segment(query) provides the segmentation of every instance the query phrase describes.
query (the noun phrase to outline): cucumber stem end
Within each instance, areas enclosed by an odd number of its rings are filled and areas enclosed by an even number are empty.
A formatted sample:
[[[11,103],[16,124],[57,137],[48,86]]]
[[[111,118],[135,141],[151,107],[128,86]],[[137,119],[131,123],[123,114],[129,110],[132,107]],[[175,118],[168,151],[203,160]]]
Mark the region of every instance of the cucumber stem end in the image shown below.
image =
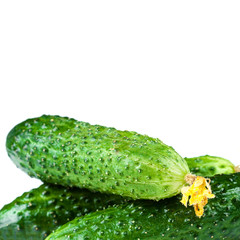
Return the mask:
[[[240,172],[240,165],[238,165],[234,167],[234,169],[236,173],[239,172]]]

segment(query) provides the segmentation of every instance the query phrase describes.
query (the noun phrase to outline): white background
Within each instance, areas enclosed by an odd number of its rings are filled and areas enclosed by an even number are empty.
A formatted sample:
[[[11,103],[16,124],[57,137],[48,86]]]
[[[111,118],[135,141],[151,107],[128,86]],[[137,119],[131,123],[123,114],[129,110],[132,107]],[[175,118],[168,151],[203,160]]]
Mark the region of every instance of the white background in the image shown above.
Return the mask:
[[[184,157],[190,157],[208,154],[227,158],[236,164],[240,164],[240,116],[239,111],[240,95],[239,91],[240,71],[240,18],[238,1],[134,1],[128,0],[112,1],[60,1],[43,0],[39,1],[13,1],[9,0],[0,2],[0,128],[0,208],[24,192],[39,185],[40,181],[31,178],[15,167],[7,155],[5,148],[6,137],[11,128],[25,119],[46,114],[55,114],[72,117],[95,124],[115,127],[122,130],[132,130],[158,138],[172,146]]]

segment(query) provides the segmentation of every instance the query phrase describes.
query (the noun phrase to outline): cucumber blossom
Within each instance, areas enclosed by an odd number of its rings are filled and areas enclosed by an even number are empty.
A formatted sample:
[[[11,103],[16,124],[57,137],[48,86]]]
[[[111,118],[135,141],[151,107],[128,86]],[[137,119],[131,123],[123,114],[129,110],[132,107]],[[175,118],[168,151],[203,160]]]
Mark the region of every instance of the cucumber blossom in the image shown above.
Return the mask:
[[[203,176],[205,177],[209,177],[213,176],[217,174],[228,174],[235,173],[236,169],[234,165],[228,160],[224,158],[214,156],[204,155],[206,156],[202,156],[190,158],[185,158],[186,161],[188,165],[191,170],[191,172],[197,175]]]
[[[34,240],[39,240],[43,239],[58,227],[75,218],[94,211],[101,210],[111,205],[124,202],[125,200],[119,196],[96,193],[94,193],[84,189],[70,188],[46,184],[44,184],[39,187],[23,194],[23,195],[17,198],[12,202],[4,206],[0,211],[0,239],[23,240],[23,239]]]
[[[105,210],[91,213],[67,223],[61,227],[54,233],[53,233],[45,240],[81,240],[85,239],[98,240],[137,239],[141,240],[146,239],[156,240],[161,239],[175,239],[179,240],[194,239],[198,240],[209,239],[227,239],[231,240],[236,239],[240,239],[240,214],[239,210],[240,206],[240,173],[228,175],[217,175],[212,178],[212,187],[217,196],[206,206],[205,217],[200,219],[194,216],[194,212],[192,208],[185,209],[185,207],[179,203],[179,196],[163,200],[159,202],[138,200],[134,202],[122,204],[118,206],[109,208]]]
[[[45,182],[90,189],[96,191],[117,194],[135,199],[152,199],[157,200],[170,197],[178,194],[186,183],[185,176],[190,173],[189,168],[186,162],[175,150],[158,139],[139,134],[135,132],[127,131],[120,131],[115,129],[87,123],[64,117],[44,115],[41,117],[27,120],[19,124],[12,129],[8,135],[6,144],[8,153],[10,157],[18,167],[25,171],[31,176],[38,178]]]

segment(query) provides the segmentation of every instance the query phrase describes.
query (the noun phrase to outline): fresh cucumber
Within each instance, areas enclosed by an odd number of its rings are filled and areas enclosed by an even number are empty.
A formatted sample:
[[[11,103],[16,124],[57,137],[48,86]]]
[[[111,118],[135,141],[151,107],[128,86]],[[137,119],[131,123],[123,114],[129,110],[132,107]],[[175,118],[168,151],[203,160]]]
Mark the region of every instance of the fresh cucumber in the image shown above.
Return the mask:
[[[0,211],[0,239],[28,239],[37,240],[42,239],[49,234],[59,226],[75,218],[90,212],[103,209],[114,204],[118,204],[125,201],[123,198],[113,195],[94,193],[84,190],[79,190],[75,188],[64,188],[64,187],[47,184],[43,184],[38,188],[32,190],[24,194],[16,199],[11,203],[3,207]],[[197,168],[199,169],[197,173],[201,173],[201,161],[191,161],[192,168],[190,167],[191,172]],[[219,165],[216,157],[216,161],[211,161],[211,166]],[[203,177],[206,171],[202,171]]]
[[[235,166],[228,160],[224,158],[214,156],[204,155],[206,156],[202,156],[190,158],[185,158],[186,161],[192,173],[193,173],[200,176],[209,177],[213,176],[217,174],[228,174],[235,173]]]
[[[77,216],[81,216],[87,213],[96,211],[117,203],[125,201],[120,196],[103,194],[90,192],[91,191],[75,188],[68,188],[59,186],[43,184],[39,187],[23,194],[23,195],[17,198],[9,204],[4,206],[0,211],[0,240],[39,240],[43,239],[58,227],[73,219]]]
[[[31,176],[38,178],[45,182],[59,184],[67,186],[75,186],[102,192],[117,194],[130,197],[134,199],[152,199],[157,200],[170,197],[178,194],[186,183],[185,176],[190,173],[187,163],[175,150],[158,139],[139,134],[135,132],[123,131],[79,121],[65,117],[44,115],[41,117],[27,120],[19,124],[12,129],[8,135],[6,144],[8,153],[17,166],[26,172]]]
[[[105,210],[88,214],[83,217],[77,218],[61,227],[54,233],[50,235],[46,240],[85,240],[89,239],[94,240],[111,240],[124,239],[128,240],[137,239],[141,240],[146,239],[156,240],[160,239],[173,240],[171,239],[182,240],[190,239],[197,240],[212,239],[223,240],[221,239],[235,240],[240,239],[240,214],[239,210],[240,206],[240,173],[228,175],[217,175],[212,178],[212,186],[213,190],[216,194],[216,198],[210,201],[206,208],[203,218],[198,218],[194,216],[194,212],[192,208],[185,208],[179,201],[179,196],[168,199],[162,200],[158,202],[142,200],[120,205],[116,207],[111,207]]]

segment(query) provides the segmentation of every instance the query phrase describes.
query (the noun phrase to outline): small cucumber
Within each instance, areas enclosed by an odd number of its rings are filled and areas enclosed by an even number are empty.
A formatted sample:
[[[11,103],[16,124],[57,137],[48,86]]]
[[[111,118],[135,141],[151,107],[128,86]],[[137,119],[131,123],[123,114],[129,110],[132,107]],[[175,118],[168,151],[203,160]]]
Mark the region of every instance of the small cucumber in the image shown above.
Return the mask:
[[[193,173],[200,176],[209,177],[213,176],[217,174],[228,174],[235,173],[235,166],[228,160],[220,157],[205,155],[206,156],[202,156],[190,158],[185,158],[186,161],[192,173]]]
[[[17,166],[26,172],[31,176],[38,178],[45,182],[90,189],[92,190],[120,195],[130,197],[134,199],[152,199],[157,200],[170,197],[178,194],[186,183],[185,176],[190,173],[187,163],[175,150],[158,139],[139,134],[135,132],[123,131],[79,121],[65,117],[44,115],[41,117],[27,120],[19,124],[12,129],[8,135],[6,145],[9,156]]]
[[[225,239],[231,240],[240,239],[240,214],[239,210],[240,206],[240,173],[228,175],[217,175],[212,178],[212,187],[217,197],[210,201],[206,208],[203,218],[198,218],[194,216],[194,212],[192,208],[185,208],[179,201],[179,196],[168,199],[162,200],[158,202],[142,200],[120,205],[115,207],[111,207],[105,210],[91,213],[67,223],[48,236],[46,240],[85,240],[89,239],[94,240],[111,240],[124,239],[128,240],[135,239],[141,240],[145,239],[154,240],[163,239],[170,240],[174,239],[179,240],[194,239],[198,240],[211,239]]]
[[[43,184],[39,187],[23,194],[23,195],[17,198],[9,204],[4,206],[0,211],[0,239],[5,240],[21,240],[25,239],[30,240],[39,240],[43,239],[58,227],[73,219],[77,216],[81,216],[87,213],[103,209],[108,206],[125,201],[120,196],[94,193],[87,190],[82,190],[75,188],[66,188],[59,186]]]

